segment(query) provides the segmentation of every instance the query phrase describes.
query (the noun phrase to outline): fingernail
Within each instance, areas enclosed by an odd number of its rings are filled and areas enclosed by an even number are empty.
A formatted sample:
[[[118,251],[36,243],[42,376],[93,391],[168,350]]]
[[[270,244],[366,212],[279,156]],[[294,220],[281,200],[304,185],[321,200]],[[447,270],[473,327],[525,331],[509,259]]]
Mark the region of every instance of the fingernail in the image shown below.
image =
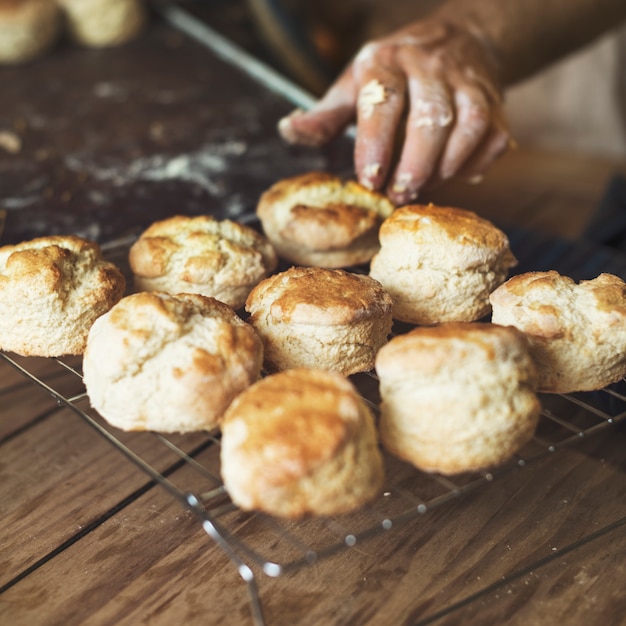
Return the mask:
[[[364,166],[360,179],[360,183],[365,187],[371,190],[378,188],[382,182],[379,179],[382,168],[381,163],[372,163]]]
[[[467,182],[474,185],[477,184],[481,183],[484,179],[484,175],[480,174],[467,178]]]
[[[396,204],[404,204],[416,199],[418,195],[418,190],[413,177],[411,173],[402,173],[397,176],[391,188],[390,193]]]
[[[280,133],[287,141],[291,143],[295,143],[297,139],[297,134],[293,128],[292,121],[294,117],[302,114],[304,112],[300,109],[295,109],[290,113],[279,120],[278,125],[278,129]]]

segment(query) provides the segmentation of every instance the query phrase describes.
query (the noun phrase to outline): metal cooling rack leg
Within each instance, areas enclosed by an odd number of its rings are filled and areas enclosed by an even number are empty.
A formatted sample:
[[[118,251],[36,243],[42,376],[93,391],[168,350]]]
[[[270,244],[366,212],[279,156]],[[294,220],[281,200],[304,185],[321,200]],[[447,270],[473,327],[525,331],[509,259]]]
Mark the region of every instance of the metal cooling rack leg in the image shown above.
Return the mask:
[[[201,520],[203,529],[207,534],[226,554],[237,567],[238,572],[242,579],[246,584],[247,590],[249,597],[252,615],[255,626],[265,626],[265,622],[255,577],[253,570],[246,564],[239,557],[228,542],[224,539],[224,533],[220,531],[215,521],[209,519],[198,498],[193,494],[189,493],[186,498],[188,506]]]

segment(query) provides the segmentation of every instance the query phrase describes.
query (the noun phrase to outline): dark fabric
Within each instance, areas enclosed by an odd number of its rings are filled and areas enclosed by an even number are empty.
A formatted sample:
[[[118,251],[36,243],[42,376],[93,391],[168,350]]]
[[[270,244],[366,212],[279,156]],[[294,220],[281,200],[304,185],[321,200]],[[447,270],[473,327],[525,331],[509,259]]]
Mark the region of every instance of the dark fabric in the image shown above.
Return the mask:
[[[626,252],[626,177],[616,174],[610,181],[601,200],[596,213],[583,236],[589,241],[609,246]]]

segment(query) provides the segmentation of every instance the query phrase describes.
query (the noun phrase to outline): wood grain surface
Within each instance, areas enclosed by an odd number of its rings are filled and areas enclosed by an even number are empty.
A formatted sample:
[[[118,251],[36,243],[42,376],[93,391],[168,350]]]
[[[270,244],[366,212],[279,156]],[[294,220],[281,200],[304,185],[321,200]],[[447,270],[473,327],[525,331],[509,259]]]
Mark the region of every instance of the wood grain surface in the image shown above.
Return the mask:
[[[278,141],[274,125],[291,106],[166,26],[156,23],[144,37],[127,47],[105,51],[78,50],[68,45],[29,67],[0,69],[0,80],[13,86],[2,99],[0,126],[22,134],[23,148],[19,154],[0,154],[0,201],[9,211],[2,243],[48,233],[73,231],[104,241],[141,229],[153,220],[177,212],[235,217],[251,213],[259,193],[279,178],[313,168],[345,173],[351,172],[351,144],[343,139],[323,151],[289,148]],[[622,624],[626,611],[622,579],[626,546],[626,430],[615,426],[486,484],[316,562],[274,578],[250,561],[267,625],[556,624]],[[180,501],[124,456],[84,420],[0,358],[0,624],[37,626],[108,625],[192,626],[253,624],[254,617],[248,586],[236,566]],[[626,163],[604,162],[583,156],[529,152],[522,148],[501,160],[479,186],[458,182],[425,195],[424,199],[471,209],[507,227],[530,229],[537,237],[518,236],[524,268],[552,260],[574,269],[583,265],[626,272],[625,254],[580,241],[612,175],[626,172]],[[179,489],[210,490],[213,484],[150,433],[115,434]],[[254,549],[279,561],[293,552],[283,533],[263,516],[226,509],[217,520]],[[374,514],[380,521],[396,509],[395,490],[381,506],[346,519],[312,520],[288,527],[302,542],[333,545],[354,528],[366,528]],[[50,359],[18,358],[18,362],[66,396],[81,395],[81,379]],[[201,433],[172,439],[213,475],[219,474],[219,445]],[[388,468],[392,485],[410,489],[417,484],[429,498],[447,490],[441,484],[390,458]],[[99,422],[83,397],[76,403]]]

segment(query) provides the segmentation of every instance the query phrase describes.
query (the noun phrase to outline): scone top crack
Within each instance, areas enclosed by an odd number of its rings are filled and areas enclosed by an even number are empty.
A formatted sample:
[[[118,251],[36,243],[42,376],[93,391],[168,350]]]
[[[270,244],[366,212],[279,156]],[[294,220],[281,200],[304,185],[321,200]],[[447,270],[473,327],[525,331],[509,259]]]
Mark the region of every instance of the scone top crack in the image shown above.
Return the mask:
[[[266,370],[272,372],[298,367],[313,367],[338,372],[347,375],[372,369],[376,352],[388,339],[392,326],[392,299],[378,282],[369,276],[356,274],[344,270],[315,267],[292,267],[287,271],[271,276],[260,283],[252,290],[246,302],[246,310],[251,314],[248,320],[263,340]]]
[[[409,205],[398,209],[391,218],[382,224],[379,236],[383,245],[401,248],[404,260],[399,262],[414,268],[426,265],[431,269],[438,269],[454,272],[478,268],[497,262],[499,266],[509,269],[518,263],[510,250],[509,241],[506,234],[489,221],[468,210],[454,207],[437,206],[431,203],[427,205]]]
[[[10,280],[15,282],[15,288],[21,288],[36,297],[53,293],[64,305],[70,293],[81,286],[84,279],[94,270],[103,282],[108,282],[110,272],[118,273],[111,264],[103,262],[100,250],[97,244],[72,235],[42,237],[18,244],[0,247],[0,281],[6,284]],[[84,285],[89,289],[92,285]]]
[[[277,322],[317,325],[342,325],[359,322],[386,315],[391,312],[392,302],[390,297],[378,282],[366,276],[352,273],[339,269],[293,267],[288,270],[270,277],[258,285],[249,296],[245,308],[255,318],[266,313],[265,305],[270,302],[269,317]]]
[[[82,354],[90,327],[97,317],[109,310],[122,296],[126,285],[124,275],[115,265],[103,259],[100,248],[96,243],[73,235],[58,235],[39,238],[0,248],[0,348],[28,356],[59,356],[69,354]]]
[[[235,308],[241,307],[252,287],[272,272],[277,267],[277,256],[272,246],[263,236],[247,226],[228,220],[219,221],[208,215],[192,216],[177,215],[153,224],[145,230],[130,249],[129,260],[137,288],[149,291],[164,291],[170,293],[197,293],[216,298]]]
[[[260,377],[263,354],[261,341],[251,327],[238,317],[231,307],[215,299],[195,294],[170,295],[158,292],[141,292],[122,299],[112,310],[97,321],[90,331],[83,364],[85,385],[92,405],[111,424],[124,430],[152,430],[162,432],[185,432],[210,429],[219,425],[224,411],[236,395]]]
[[[539,371],[539,389],[545,392],[566,393],[599,389],[618,381],[626,375],[626,283],[617,276],[605,272],[592,280],[581,280],[578,284],[571,278],[553,270],[544,272],[530,272],[512,277],[490,295],[493,312],[492,322],[502,324],[510,324],[525,333],[530,340],[531,352]]]
[[[283,258],[301,265],[316,265],[326,267],[342,267],[368,262],[378,248],[377,237],[380,225],[394,210],[394,204],[382,194],[368,189],[355,181],[342,179],[332,174],[323,172],[312,172],[279,181],[261,195],[257,208],[257,214],[269,239]]]
[[[507,278],[510,269],[518,263],[511,250],[506,234],[489,221],[468,210],[431,205],[409,205],[399,208],[383,222],[379,233],[380,249],[370,263],[370,276],[378,280],[394,300],[394,318],[408,323],[425,325],[455,321],[470,322],[480,319],[490,312],[489,294]]]

